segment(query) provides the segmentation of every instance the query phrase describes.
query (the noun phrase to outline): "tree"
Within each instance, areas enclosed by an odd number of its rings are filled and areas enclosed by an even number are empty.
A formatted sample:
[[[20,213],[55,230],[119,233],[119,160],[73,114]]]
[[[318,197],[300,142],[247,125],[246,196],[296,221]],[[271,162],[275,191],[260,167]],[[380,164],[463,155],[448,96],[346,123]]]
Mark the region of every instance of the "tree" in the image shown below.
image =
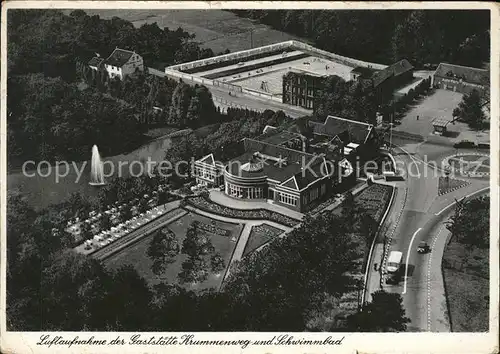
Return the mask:
[[[189,256],[182,264],[182,269],[178,276],[179,282],[182,284],[189,283],[194,284],[199,283],[204,281],[208,278],[208,274],[209,265],[203,257],[193,257]]]
[[[100,230],[103,231],[109,230],[111,227],[111,218],[109,214],[104,212],[101,217],[100,222]]]
[[[221,253],[216,253],[212,255],[211,260],[211,268],[213,273],[220,274],[225,268],[225,264],[224,260],[220,254]]]
[[[378,228],[377,222],[375,220],[371,215],[367,213],[363,213],[360,218],[358,227],[359,231],[366,241],[366,245],[370,246],[373,240],[374,235]]]
[[[489,197],[484,197],[484,196],[467,201],[461,200],[456,201],[456,205],[454,213],[446,224],[447,228],[458,241],[468,246],[467,248],[472,250],[477,247],[484,248],[489,246]]]
[[[164,273],[169,264],[174,263],[180,251],[180,246],[176,236],[169,228],[164,228],[157,232],[156,232],[152,240],[149,245],[147,252],[148,257],[153,261],[152,268],[153,273],[158,276],[163,273]]]
[[[182,252],[192,258],[196,258],[207,255],[212,254],[215,250],[210,239],[204,231],[200,230],[200,223],[197,221],[193,221],[187,230],[186,237],[183,242],[182,248]]]
[[[266,248],[245,258],[230,273],[223,291],[229,296],[227,303],[228,318],[223,319],[225,328],[234,330],[287,331],[301,331],[305,329],[310,310],[319,306],[330,295],[338,298],[349,289],[351,280],[347,274],[354,266],[354,261],[357,256],[344,219],[331,215],[321,215],[316,218],[306,217],[300,227],[293,230],[287,238],[273,240]]]
[[[477,90],[473,90],[470,94],[465,95],[462,100],[459,104],[457,108],[453,112],[453,116],[467,123],[470,127],[474,129],[478,129],[482,128],[485,117],[482,107],[481,96]]]
[[[360,218],[363,211],[361,207],[357,202],[354,197],[350,190],[344,194],[344,199],[341,205],[342,209],[341,213],[342,217],[346,220],[346,224],[353,230],[355,230],[357,224]]]
[[[405,315],[405,311],[402,302],[402,298],[400,294],[396,293],[389,293],[381,290],[372,293],[372,301],[367,303],[360,312],[353,315],[348,318],[348,326],[351,331],[376,332],[399,332],[406,331],[407,325],[410,321]]]

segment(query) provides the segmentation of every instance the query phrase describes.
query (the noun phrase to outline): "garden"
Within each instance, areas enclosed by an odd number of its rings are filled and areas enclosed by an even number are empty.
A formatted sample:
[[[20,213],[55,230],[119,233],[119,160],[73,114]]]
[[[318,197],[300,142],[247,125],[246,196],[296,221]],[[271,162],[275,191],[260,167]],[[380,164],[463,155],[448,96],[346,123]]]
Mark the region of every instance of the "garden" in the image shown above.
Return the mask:
[[[204,195],[203,196],[199,196],[187,198],[184,200],[186,204],[207,212],[227,217],[255,220],[260,220],[260,219],[272,221],[289,227],[293,227],[299,224],[299,221],[287,216],[274,212],[265,209],[245,210],[234,209],[217,204],[210,200],[208,196]]]
[[[239,236],[243,228],[243,225],[227,223],[212,219],[193,213],[189,213],[167,226],[174,233],[177,239],[179,245],[182,245],[189,227],[194,221],[198,221],[202,231],[211,242],[216,252],[221,255],[226,267],[229,263]],[[167,266],[165,272],[158,276],[153,273],[152,268],[153,262],[148,255],[148,248],[154,236],[154,232],[145,237],[140,241],[105,260],[105,265],[111,269],[117,269],[125,265],[132,265],[137,271],[142,276],[152,285],[165,281],[169,283],[178,283],[178,276],[182,269],[182,264],[189,257],[185,254],[181,253],[177,255],[175,261]],[[209,288],[217,288],[221,283],[225,269],[219,274],[210,273],[206,281],[193,285],[188,284],[184,285],[191,290],[201,290]],[[206,226],[200,225],[211,225],[210,229],[215,233],[205,231]],[[221,236],[222,230],[226,230],[226,235]]]
[[[442,195],[463,187],[467,186],[471,183],[469,182],[464,180],[456,179],[448,177],[439,177],[438,184],[438,195]]]
[[[374,184],[367,188],[357,195],[356,194],[355,199],[366,212],[371,215],[376,222],[380,223],[382,216],[386,209],[391,195],[392,187],[385,185],[378,184]]]
[[[260,247],[265,244],[271,241],[283,233],[284,231],[280,229],[264,223],[264,224],[253,226],[243,252],[243,257],[247,256]]]

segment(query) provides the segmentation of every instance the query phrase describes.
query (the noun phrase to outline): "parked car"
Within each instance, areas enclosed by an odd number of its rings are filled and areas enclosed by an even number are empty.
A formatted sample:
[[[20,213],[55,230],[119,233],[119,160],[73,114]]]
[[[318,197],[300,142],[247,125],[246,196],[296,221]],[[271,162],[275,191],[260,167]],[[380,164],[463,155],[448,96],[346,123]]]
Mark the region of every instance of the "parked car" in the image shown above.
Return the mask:
[[[417,248],[417,252],[423,254],[428,253],[430,250],[430,246],[426,243],[427,242],[421,241],[418,246]]]

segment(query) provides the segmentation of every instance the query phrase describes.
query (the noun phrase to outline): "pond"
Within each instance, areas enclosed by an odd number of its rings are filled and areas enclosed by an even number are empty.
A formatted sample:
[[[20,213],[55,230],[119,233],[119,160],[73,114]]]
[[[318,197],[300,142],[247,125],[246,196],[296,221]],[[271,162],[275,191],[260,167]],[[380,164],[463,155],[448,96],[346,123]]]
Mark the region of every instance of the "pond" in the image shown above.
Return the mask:
[[[7,190],[19,189],[22,194],[27,197],[27,201],[36,209],[44,208],[51,204],[59,203],[68,198],[71,193],[78,192],[90,199],[97,198],[99,187],[89,186],[90,176],[90,159],[89,161],[77,162],[68,161],[69,169],[64,165],[59,166],[61,178],[56,176],[56,166],[41,165],[38,172],[34,169],[25,174],[21,171],[7,175]],[[110,176],[113,170],[113,176],[118,176],[118,171],[121,171],[121,177],[129,177],[131,171],[135,175],[144,170],[149,157],[151,161],[162,161],[166,152],[177,138],[163,137],[152,141],[129,153],[106,157],[102,158],[105,176]],[[92,154],[89,150],[89,160]],[[33,164],[27,167],[33,168]]]

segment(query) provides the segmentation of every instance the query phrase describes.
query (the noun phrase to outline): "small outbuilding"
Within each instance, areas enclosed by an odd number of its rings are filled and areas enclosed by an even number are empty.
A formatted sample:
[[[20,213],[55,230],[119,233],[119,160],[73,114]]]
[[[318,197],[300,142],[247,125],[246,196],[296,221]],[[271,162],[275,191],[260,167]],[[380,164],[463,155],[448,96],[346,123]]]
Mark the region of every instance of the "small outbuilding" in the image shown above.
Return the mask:
[[[447,127],[450,122],[450,121],[445,119],[439,118],[440,119],[436,119],[432,122],[434,129],[434,134],[439,135],[446,135],[447,131]]]

